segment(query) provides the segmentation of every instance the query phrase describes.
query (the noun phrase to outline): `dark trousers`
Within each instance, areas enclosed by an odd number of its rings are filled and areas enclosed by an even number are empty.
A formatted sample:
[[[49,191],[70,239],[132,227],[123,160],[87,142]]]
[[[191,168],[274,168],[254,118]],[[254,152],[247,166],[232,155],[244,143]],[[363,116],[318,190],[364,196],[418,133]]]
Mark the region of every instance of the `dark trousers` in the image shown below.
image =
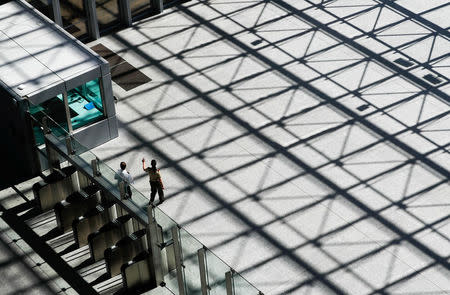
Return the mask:
[[[126,198],[131,198],[132,194],[131,188],[128,184],[126,187]]]
[[[151,192],[150,195],[150,202],[154,202],[155,197],[157,192],[158,192],[159,200],[161,204],[164,200],[164,193],[160,183],[158,182],[156,182],[150,181]]]

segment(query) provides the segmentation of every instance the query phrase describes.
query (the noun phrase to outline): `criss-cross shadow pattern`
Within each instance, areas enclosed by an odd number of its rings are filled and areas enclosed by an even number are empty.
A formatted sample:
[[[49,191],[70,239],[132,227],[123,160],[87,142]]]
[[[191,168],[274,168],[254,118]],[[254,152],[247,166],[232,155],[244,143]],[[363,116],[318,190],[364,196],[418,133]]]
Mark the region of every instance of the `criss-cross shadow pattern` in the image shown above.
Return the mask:
[[[450,292],[449,271],[450,247],[450,187],[448,182],[450,162],[449,95],[450,43],[447,1],[332,0],[239,1],[199,0],[174,6],[158,16],[100,40],[104,44],[150,77],[153,81],[127,92],[115,86],[121,137],[93,151],[115,167],[123,159],[127,161],[139,189],[148,192],[148,183],[139,166],[141,157],[158,158],[166,187],[167,201],[160,207],[266,294],[446,294]]]

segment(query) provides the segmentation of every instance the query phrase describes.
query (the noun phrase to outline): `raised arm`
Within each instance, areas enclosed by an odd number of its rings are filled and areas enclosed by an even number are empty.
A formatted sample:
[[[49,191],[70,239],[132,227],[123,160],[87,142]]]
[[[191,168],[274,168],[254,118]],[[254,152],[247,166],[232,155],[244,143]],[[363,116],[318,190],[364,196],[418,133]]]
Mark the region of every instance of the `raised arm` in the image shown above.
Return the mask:
[[[145,165],[145,158],[143,158],[142,161],[142,167],[144,171],[146,170]]]

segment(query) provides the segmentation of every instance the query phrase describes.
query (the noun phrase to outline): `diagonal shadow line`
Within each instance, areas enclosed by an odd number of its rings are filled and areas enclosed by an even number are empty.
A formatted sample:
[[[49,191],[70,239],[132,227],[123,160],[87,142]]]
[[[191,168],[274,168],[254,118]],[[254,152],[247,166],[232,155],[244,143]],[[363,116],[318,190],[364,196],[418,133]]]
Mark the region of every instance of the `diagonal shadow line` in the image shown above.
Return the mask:
[[[285,148],[289,149],[303,143],[307,144],[308,141],[312,139],[322,135],[339,129],[353,123],[352,119],[340,125],[324,130],[306,138],[302,138],[297,142]],[[248,135],[247,132],[236,137],[212,146],[205,149],[201,151],[193,153],[185,158],[179,159],[180,162],[191,157],[195,156],[199,156],[206,151],[211,150],[224,144],[229,143],[237,139]],[[251,165],[255,161],[252,161],[242,166],[240,166],[232,170],[217,174],[215,177],[205,180],[205,183],[225,175],[234,171]],[[384,140],[380,140],[368,145],[363,147],[350,153],[345,155],[345,157],[348,157],[359,152],[363,151],[376,145],[379,143],[384,142]],[[435,116],[423,121],[415,126],[410,126],[410,128],[417,127],[428,122],[436,119],[441,117],[445,115],[445,113]],[[396,136],[410,130],[409,128],[400,131],[392,135]],[[259,158],[262,160],[268,157],[271,157],[277,153],[275,152],[267,154],[265,157]],[[432,150],[422,156],[426,156],[436,151]],[[182,190],[171,195],[173,196],[186,190],[187,188]],[[362,182],[365,183],[375,177],[371,177],[371,178]],[[276,124],[276,122],[272,122],[267,124],[269,125]],[[302,113],[310,109],[306,109],[299,112]],[[314,168],[318,169],[324,166],[324,165]],[[168,134],[167,136],[171,137],[174,134]],[[135,111],[139,113],[139,110],[135,109]],[[265,125],[259,129],[257,130],[261,130]],[[144,143],[139,146],[142,146],[146,143]],[[162,129],[163,133],[165,131]],[[406,164],[410,162],[407,161]],[[392,169],[387,170],[391,171]]]
[[[383,9],[385,9],[384,5],[381,5],[376,18],[373,25],[371,30],[372,32],[375,31],[376,28],[379,21],[380,17],[383,12]]]
[[[11,213],[0,205],[0,209],[3,213],[2,218],[11,228],[19,234],[26,243],[30,245],[33,250],[40,256],[44,258],[47,263],[67,282],[69,283],[72,288],[81,294],[99,294],[75,271],[44,241],[31,229],[23,222],[17,222],[17,215]]]
[[[416,271],[402,277],[392,282],[386,284],[381,288],[377,289],[367,295],[375,295],[385,291],[390,288],[393,287],[398,284],[402,283],[415,277],[432,268],[437,266],[437,262],[433,262],[431,263],[416,270]],[[444,290],[442,294],[449,294]],[[440,294],[434,292],[431,294]],[[425,293],[420,293],[423,294]]]
[[[433,36],[433,39],[431,47],[429,51],[428,56],[426,60],[426,63],[430,64],[431,63],[431,59],[434,49],[436,43],[437,35],[437,34]]]
[[[3,268],[7,267],[12,264],[20,263],[20,265],[26,267],[29,271],[26,273],[21,273],[21,275],[29,275],[37,281],[33,285],[27,286],[28,290],[36,288],[44,288],[50,294],[58,294],[49,286],[54,277],[54,276],[46,278],[37,271],[25,259],[29,257],[29,253],[25,252],[19,253],[19,251],[13,249],[9,244],[3,237],[0,237],[0,243],[5,250],[1,255],[12,256],[9,259],[0,263],[0,268],[3,274]],[[19,291],[23,291],[25,293],[26,290],[19,289],[14,288],[14,294],[23,294]],[[20,283],[20,287],[24,285],[23,283]]]
[[[447,182],[443,180],[416,192],[408,196],[405,196],[405,198],[398,202],[394,202],[388,197],[378,190],[373,188],[372,189],[385,199],[390,202],[390,205],[385,206],[374,211],[378,214],[390,208],[401,205],[401,203],[407,200],[411,199],[435,188]],[[368,185],[369,182],[374,180],[382,176],[390,173],[401,168],[406,166],[410,164],[410,161],[406,161],[402,163],[385,171],[379,173],[357,183],[347,188],[348,192],[349,191],[361,185]],[[303,175],[307,175],[307,173],[302,173],[299,175],[297,175],[280,183],[272,185],[253,194],[259,194],[267,190],[269,190],[293,179],[299,177]],[[298,213],[295,211],[287,214],[281,218],[285,218],[293,214]],[[413,215],[414,214],[409,214],[414,218],[418,219],[421,223],[427,226],[427,224]],[[231,203],[232,205],[246,199],[247,195],[246,197],[242,199],[235,202]],[[301,211],[310,207],[308,205],[302,209],[298,209]],[[324,200],[333,196],[331,194],[330,196],[326,196]],[[273,222],[269,222],[263,226],[269,225]],[[208,212],[206,215],[212,214]],[[241,234],[247,234],[246,232]],[[371,217],[367,215],[366,217]],[[325,166],[329,164],[325,164]],[[227,241],[223,242],[226,243]]]
[[[378,215],[366,205],[351,195],[346,191],[298,158],[286,151],[282,146],[263,135],[256,130],[248,123],[244,121],[209,97],[204,95],[201,91],[186,81],[181,79],[174,73],[160,64],[156,64],[156,66],[195,94],[227,116],[233,121],[260,139],[260,140],[273,148],[295,164],[307,171],[316,178],[329,187],[345,197],[356,206],[371,215],[382,224],[406,240],[415,247],[424,253],[437,261],[445,267],[450,269],[450,264],[440,256],[420,242],[409,236],[394,224],[388,220]],[[212,24],[206,24],[212,30],[223,36],[229,41],[246,51],[251,53],[257,58],[263,62],[274,68],[292,80],[297,82],[317,96],[330,102],[330,104],[341,110],[348,115],[356,119],[371,130],[376,132],[384,138],[388,139],[395,145],[401,148],[448,178],[450,173],[445,169],[433,162],[425,158],[415,150],[386,133],[371,123],[362,119],[352,111],[337,103],[319,90],[305,83],[295,75],[284,69],[278,69],[277,65],[270,60],[260,55],[250,48],[238,40],[232,38],[223,31]],[[246,221],[246,223],[254,224],[239,212],[231,207],[212,191],[198,182],[194,176],[190,176],[192,182],[198,183],[200,187],[216,199],[231,212]],[[182,7],[178,8],[187,15],[201,23],[203,20],[200,16]],[[297,258],[292,257],[299,263],[307,269],[311,271],[312,274],[322,276],[317,271],[303,261],[297,261]],[[339,288],[325,278],[322,278],[322,282],[327,286],[342,292]],[[181,172],[185,170],[159,151],[158,154],[162,155],[168,163],[173,163]],[[276,245],[283,246],[278,243],[269,235],[262,231],[257,231]],[[136,53],[153,62],[154,59],[138,49]],[[126,45],[131,46],[128,42],[117,35],[116,39]],[[142,140],[144,140],[140,135],[129,129],[130,133]]]
[[[335,197],[335,194],[328,194],[319,200],[306,205],[282,216],[279,218],[287,218],[300,212],[308,209],[319,204],[328,199]],[[403,201],[407,201],[412,199],[436,188],[446,183],[446,179],[434,184],[405,197]],[[369,182],[392,172],[406,166],[410,162],[405,162],[371,177],[364,181]],[[390,198],[377,191],[377,193],[389,202],[390,204],[376,210],[377,214],[401,204],[393,201]],[[302,173],[302,174],[291,177],[280,183],[272,185],[254,193],[257,195],[281,185],[301,176],[306,175],[306,173]],[[219,208],[205,213],[192,219],[185,221],[185,225],[202,218],[212,214],[223,209]],[[223,241],[223,243],[231,242],[235,238],[244,235],[250,234],[251,231],[245,231],[227,240]],[[365,184],[363,182],[359,182],[346,189],[349,191]],[[344,226],[336,228],[336,230],[344,229],[353,225],[356,221],[354,222],[349,222]],[[249,196],[246,196],[229,204],[233,206],[246,199]],[[268,226],[277,221],[276,219],[260,225],[262,228]],[[365,219],[370,217],[370,215],[364,215],[361,219]],[[322,238],[319,235],[317,239]],[[331,233],[335,232],[334,229]],[[425,225],[427,224],[421,222]]]
[[[395,266],[396,259],[399,251],[399,245],[396,245],[392,252],[394,252],[391,258],[390,257],[389,265],[387,269],[385,277],[383,280],[383,284],[384,286],[387,285],[390,280],[392,275],[393,275],[393,271]]]
[[[326,25],[318,21],[312,17],[283,1],[277,0],[273,0],[278,6],[289,11],[295,12],[296,15],[302,19],[319,28],[330,36],[338,39],[342,41],[347,45],[353,48],[365,56],[369,56],[380,64],[397,73],[421,88],[426,89],[442,99],[448,103],[450,103],[450,98],[447,94],[412,74],[407,70],[401,68],[390,61],[358,43]],[[344,19],[336,16],[335,17],[344,21]],[[185,11],[184,9],[180,8],[180,11]]]
[[[308,91],[317,97],[328,102],[332,106],[343,113],[359,122],[368,129],[389,141],[395,146],[399,147],[407,153],[418,159],[420,159],[428,166],[440,174],[448,178],[450,177],[449,171],[433,161],[424,157],[414,149],[402,142],[367,120],[362,119],[358,114],[339,103],[320,90],[305,82],[297,76],[284,68],[281,68],[271,60],[260,54],[240,41],[229,36],[224,31],[212,24],[207,23],[206,26],[213,31],[225,37],[229,41],[252,55],[259,60],[280,73],[290,80],[302,86]],[[254,129],[248,123],[243,121],[233,114],[230,114],[228,110],[220,105],[210,98],[205,96],[197,89],[192,85],[181,80],[180,83],[186,86],[190,90],[207,101],[223,113],[226,114],[240,125]],[[203,21],[202,17],[191,11],[180,7],[180,11],[192,18],[198,21]],[[167,73],[175,79],[176,75],[170,70],[162,66],[162,70]],[[307,19],[311,19],[312,23],[318,23],[310,17],[306,16]],[[377,57],[376,53],[372,53],[373,57]],[[145,55],[146,58],[153,59],[147,55]],[[324,27],[320,22],[319,27]],[[343,36],[344,39],[349,39]],[[288,6],[295,10],[295,8]],[[335,33],[340,35],[338,32]]]
[[[317,137],[319,137],[326,133],[333,132],[350,124],[354,124],[352,119],[341,124],[322,131],[314,134],[305,138],[298,139],[300,140],[286,147],[286,149],[290,149],[298,145],[303,143],[307,144],[311,140]],[[179,159],[180,162],[191,157],[198,157],[209,150],[213,150],[215,148],[234,141],[235,140],[250,134],[245,133],[238,136],[217,144],[209,147],[197,152],[192,152],[189,156]],[[445,116],[448,112],[429,118],[419,123],[414,126],[409,127],[404,130],[400,130],[392,136],[397,136],[403,133],[418,127],[422,125]],[[350,156],[370,148],[384,141],[385,140],[381,139],[366,146],[362,147],[343,156],[338,159],[339,160],[345,157],[350,157]],[[254,162],[250,162],[236,168],[231,171],[227,171],[207,180],[205,182],[214,180],[215,179],[233,171],[240,169],[252,164]],[[261,130],[267,126],[277,124],[277,122],[271,122],[264,125],[257,129]],[[277,153],[275,152],[267,154],[265,157],[260,158],[262,161],[264,158],[271,157]],[[303,114],[305,112],[310,111],[310,108],[299,111],[299,114]],[[431,154],[437,150],[432,150],[422,155],[425,156]],[[171,137],[179,131],[177,131],[167,135],[167,137]],[[328,164],[326,164],[314,168],[318,169]],[[146,144],[144,143],[133,149],[135,149]],[[372,177],[364,182],[365,183],[371,179],[373,179],[373,177]],[[139,113],[139,110],[135,109],[135,111]],[[177,195],[176,191],[173,195]],[[163,132],[165,131],[160,128]],[[408,161],[404,163],[409,163]],[[296,114],[292,114],[295,116]],[[387,170],[390,171],[391,169]]]
[[[424,138],[424,139],[434,144],[436,144],[429,139],[430,138],[424,137]],[[311,81],[316,80],[322,77],[323,76],[325,76],[326,78],[327,75],[322,75],[316,79],[314,79],[310,81],[307,82],[313,82]],[[375,83],[379,83],[383,81],[376,81],[378,82],[373,82]],[[382,80],[386,80],[390,78],[385,78]],[[368,87],[371,85],[367,85],[364,87]],[[250,77],[247,77],[243,79],[247,79]],[[255,75],[259,75],[258,72],[257,74],[253,74]],[[399,74],[394,74],[394,76],[398,75]],[[199,72],[199,70],[196,70],[196,72]],[[363,100],[367,102],[366,100],[362,98]],[[372,104],[368,102],[369,104],[373,106]],[[394,119],[397,121],[399,121],[395,119],[396,118],[392,118]],[[348,90],[347,90],[347,91],[351,92]],[[330,73],[327,74],[329,75]],[[421,136],[423,137],[422,134]],[[367,59],[366,57],[365,59]],[[376,109],[378,109],[377,107]],[[400,121],[399,123],[401,123]]]
[[[398,244],[405,239],[399,238],[398,239],[394,239],[387,243],[379,247],[351,260],[344,263],[340,263],[339,266],[324,273],[328,276],[342,269],[344,269],[359,261],[381,252],[386,249],[393,245]],[[314,278],[311,278],[288,290],[287,292],[292,292],[314,281]],[[447,217],[434,221],[432,225],[437,224],[447,219]],[[426,228],[426,227],[415,230],[411,235],[412,236],[420,232]],[[379,293],[385,294],[387,293],[383,292],[384,288],[383,287]],[[420,272],[413,272],[416,274],[420,274]],[[449,257],[445,257],[443,259],[445,260]],[[298,247],[295,247],[294,250],[298,249]],[[438,264],[435,260],[433,263]]]
[[[243,214],[229,204],[226,199],[224,199],[206,186],[188,171],[170,158],[162,151],[150,143],[149,142],[148,147],[167,163],[181,173],[189,180],[220,204],[221,206],[229,211],[248,226],[270,243],[277,248],[293,261],[309,272],[331,290],[338,294],[344,294],[346,293],[324,276],[312,266],[303,260],[290,253],[289,249],[284,246],[269,234],[260,228],[253,222]],[[137,132],[126,126],[123,127],[133,136],[137,139],[142,141],[146,140]]]
[[[364,88],[370,87],[372,85],[376,83],[380,83],[386,80],[390,79],[390,77],[388,77],[383,79],[364,86]],[[225,60],[219,63],[224,63],[239,57],[243,55],[241,54],[239,54],[232,58]],[[312,81],[322,77],[326,77],[326,75],[324,74],[320,74],[319,72],[320,76],[319,77],[308,82],[312,82]],[[324,50],[328,50],[330,48],[336,47],[335,46],[334,44],[333,46],[325,48]],[[284,64],[285,65],[289,65],[287,64],[292,63],[292,61]],[[322,51],[321,49],[320,51],[313,53],[313,55],[317,53]],[[333,73],[334,72],[330,72],[326,74],[329,75]],[[217,40],[221,40],[224,38],[221,38],[214,41],[215,43]],[[312,30],[316,30],[318,28],[312,28]],[[209,68],[207,67],[205,68],[201,69],[203,70]],[[250,78],[250,76],[245,78],[246,79]],[[366,58],[362,60],[361,61],[368,59]],[[237,84],[240,81],[236,81]],[[213,92],[214,90],[210,91],[208,92]],[[191,50],[198,48],[196,47]],[[350,64],[349,67],[353,65],[351,64]],[[353,63],[355,64],[359,63],[358,61],[357,63]],[[315,71],[316,70],[312,68],[312,70],[314,70]],[[259,75],[259,73],[255,74],[258,75]],[[154,39],[152,40],[156,40],[158,39]],[[392,76],[396,76],[395,74]],[[232,83],[228,84],[231,85]],[[288,40],[290,38],[289,36]],[[294,63],[295,61],[295,60],[293,61]],[[204,45],[199,45],[202,46]]]
[[[406,55],[406,53],[399,50],[408,44],[413,44],[423,40],[427,39],[431,36],[436,35],[436,32],[432,32],[429,34],[423,34],[423,36],[399,46],[393,46],[379,38],[377,38],[375,34],[366,33],[357,26],[351,23],[347,22],[346,17],[342,18],[339,17],[327,10],[323,11],[331,15],[339,20],[341,20],[356,30],[362,32],[364,36],[373,38],[373,39],[387,47],[391,51],[408,57],[408,58],[416,63],[416,65],[414,68],[420,67],[424,67],[434,74],[442,77],[442,75],[429,66],[429,62],[424,63],[420,62],[416,59],[411,56]],[[422,82],[426,85],[429,87],[424,89],[428,89],[434,87],[412,74],[411,77],[416,77],[417,81]],[[399,68],[398,66],[386,59],[382,57],[384,53],[377,54],[381,59],[390,64]],[[403,72],[410,75],[412,68],[408,69]],[[386,27],[393,27],[391,24]],[[390,36],[395,36],[399,34],[394,34]],[[403,20],[408,22],[408,19]],[[445,80],[448,81],[444,75]],[[356,41],[355,44],[359,44]],[[403,35],[408,35],[407,33]],[[411,35],[416,35],[415,33]],[[320,8],[323,9],[323,7]]]
[[[398,4],[391,0],[376,0],[376,1],[392,8],[400,12],[405,15],[406,15],[411,19],[425,26],[430,28],[436,32],[447,37],[449,40],[450,38],[450,32],[449,32],[441,27],[432,22],[417,14],[413,12]]]
[[[232,110],[234,112],[257,103],[262,102],[268,99],[284,93],[289,91],[299,89],[296,85],[285,89],[268,95],[260,98],[255,101],[244,104]],[[414,94],[410,96],[394,102],[388,105],[381,108],[375,108],[375,110],[365,115],[364,117],[368,117],[378,112],[384,112],[389,109],[395,106],[418,97],[424,93],[420,92]],[[322,101],[315,106],[311,108],[305,109],[287,116],[282,117],[278,122],[284,121],[306,112],[327,104],[326,102]],[[191,126],[186,127],[174,132],[173,135],[175,134],[203,124],[221,117],[222,115],[218,114],[209,118],[209,119]],[[189,99],[155,112],[151,116],[155,114],[160,113],[178,107],[187,102],[193,101],[199,98],[196,97]],[[148,117],[142,117],[129,122],[130,124],[138,121],[143,119],[150,120],[152,119]],[[262,126],[261,125],[260,129],[271,125],[276,124],[276,122],[272,122]],[[367,95],[376,95],[374,94],[364,94]],[[415,126],[417,127],[420,125],[418,124]],[[363,100],[367,102],[364,98]],[[347,94],[343,95],[346,96]],[[424,122],[419,123],[421,124]]]
[[[383,79],[364,86],[364,88],[369,87],[373,84],[378,84],[386,80],[388,80],[392,77],[387,77]],[[309,81],[307,82],[310,82],[318,79],[322,77],[325,77],[330,74],[329,72],[327,75],[323,74],[316,78]],[[426,140],[433,144],[438,145],[431,140],[427,137],[424,137],[423,135],[419,135],[422,136]],[[380,109],[376,107],[365,99],[361,97],[362,100],[368,103],[376,109]],[[344,94],[340,96],[334,99],[338,100],[337,99],[346,95],[348,94]],[[249,76],[239,80],[245,80],[250,78],[250,76]],[[255,73],[257,74],[250,75],[253,76],[257,76],[261,73]],[[393,119],[404,125],[403,123],[394,118]],[[213,92],[216,90],[212,90],[214,91],[210,91],[207,93]],[[200,70],[196,70],[196,72],[200,72]],[[385,114],[391,117],[393,117],[388,114]],[[269,70],[265,70],[264,72],[268,71]],[[336,71],[340,71],[340,69],[339,69]],[[392,76],[396,76],[396,74],[395,74]],[[424,92],[426,91],[422,91],[420,93]],[[359,63],[360,61],[356,62]],[[228,84],[231,85],[232,83]],[[350,92],[349,90],[346,91]],[[263,116],[265,115],[263,114],[262,114]]]

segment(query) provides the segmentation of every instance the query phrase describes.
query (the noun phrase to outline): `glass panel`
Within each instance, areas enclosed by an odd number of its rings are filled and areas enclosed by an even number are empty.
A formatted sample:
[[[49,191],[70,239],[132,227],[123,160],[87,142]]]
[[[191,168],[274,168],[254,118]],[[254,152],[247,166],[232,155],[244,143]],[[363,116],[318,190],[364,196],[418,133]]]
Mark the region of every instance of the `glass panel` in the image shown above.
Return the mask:
[[[36,114],[35,115],[31,115],[32,120],[32,126],[35,140],[36,146],[39,146],[45,143],[44,138],[43,130],[40,123],[37,121]]]
[[[206,259],[208,283],[211,289],[210,291],[210,295],[226,295],[226,288],[225,273],[231,269],[221,260],[215,255],[211,251],[207,250],[206,253]]]
[[[130,187],[132,194],[131,200],[139,207],[143,209],[141,210],[146,210],[146,206],[148,205],[149,199],[147,198],[139,191],[131,185],[130,186]]]
[[[149,0],[130,0],[130,4],[131,14],[133,19],[140,16],[149,15],[151,12],[151,1]]]
[[[86,12],[84,8],[83,0],[60,0],[61,14],[63,22],[63,28],[75,37],[80,39],[81,38],[87,37],[87,19]]]
[[[120,19],[119,18],[119,13],[118,0],[96,0],[96,8],[99,27],[100,31],[110,28],[119,24]]]
[[[53,20],[53,18],[51,14],[51,9],[49,5],[47,0],[27,0],[27,2],[31,4],[34,7],[40,12],[52,20]]]
[[[233,276],[234,295],[257,295],[259,294],[259,290],[257,289],[247,281],[240,275],[238,273],[234,273]]]
[[[201,288],[199,264],[197,251],[204,246],[184,229],[180,229],[179,234],[180,243],[183,259],[186,294],[201,294]],[[226,285],[225,274],[231,268],[210,251],[206,249],[206,268],[208,284],[210,288],[209,295],[226,295]],[[102,186],[118,199],[120,198],[119,185],[118,187],[119,179],[115,171],[105,163],[98,159],[98,168],[101,175],[97,178]],[[93,153],[74,139],[72,138],[71,142],[74,153],[69,156],[80,165],[82,170],[89,175],[93,175],[91,164],[91,160],[97,159]],[[173,220],[157,207],[153,207],[153,211],[157,224],[163,229],[163,240],[167,243],[173,240],[171,229],[177,225]],[[66,146],[67,131],[51,118],[47,118],[47,126],[49,127],[59,143],[60,152],[67,153]],[[234,291],[236,295],[245,294],[259,294],[258,290],[237,273],[233,273],[233,280]],[[43,138],[42,128],[38,126],[43,118],[48,116],[45,111],[54,109],[40,106],[30,106],[30,107],[31,118],[35,121],[35,136]],[[133,193],[132,200],[140,208],[137,214],[146,213],[146,206],[149,199],[133,187],[131,187]],[[178,284],[176,274],[173,271],[165,276],[164,280],[167,284],[167,288],[176,294],[178,293]],[[60,103],[62,103],[60,96],[54,98]],[[80,92],[89,90],[78,89]],[[126,206],[126,202],[121,206]]]
[[[180,242],[182,250],[184,270],[185,282],[186,294],[201,294],[201,286],[200,277],[199,262],[198,258],[197,251],[204,246],[199,242],[184,229],[180,229]]]
[[[177,226],[176,222],[174,221],[163,212],[157,207],[154,207],[154,214],[156,222],[159,226],[161,226],[163,232],[163,236],[164,242],[168,242],[168,241],[172,240],[172,235],[171,230],[172,228]],[[148,203],[148,198],[147,201]]]
[[[164,277],[164,282],[166,283],[166,287],[172,292],[176,294],[179,294],[179,288],[178,283],[176,270],[174,269],[166,275]]]
[[[83,170],[88,174],[92,176],[93,176],[93,172],[92,168],[91,163],[92,160],[96,159],[96,155],[84,148],[84,152],[78,152],[81,150],[76,150],[76,154],[74,154],[85,163],[85,167],[87,167]]]
[[[107,188],[116,198],[120,199],[119,182],[119,175],[111,168],[103,162],[99,160],[98,165],[99,171],[101,174],[102,179],[106,184]]]
[[[69,91],[68,92],[68,102],[71,115],[71,119],[72,125],[74,130],[81,127],[95,122],[103,118],[104,118],[101,94],[99,82],[99,79],[95,79],[87,83],[79,86]]]
[[[46,115],[50,117],[55,123],[48,126],[52,128],[58,129],[62,127],[67,131],[67,122],[66,113],[63,101],[63,95],[59,93],[59,95],[48,100],[38,105],[30,105],[29,109],[30,113],[38,122],[42,122],[42,118],[46,116]]]

